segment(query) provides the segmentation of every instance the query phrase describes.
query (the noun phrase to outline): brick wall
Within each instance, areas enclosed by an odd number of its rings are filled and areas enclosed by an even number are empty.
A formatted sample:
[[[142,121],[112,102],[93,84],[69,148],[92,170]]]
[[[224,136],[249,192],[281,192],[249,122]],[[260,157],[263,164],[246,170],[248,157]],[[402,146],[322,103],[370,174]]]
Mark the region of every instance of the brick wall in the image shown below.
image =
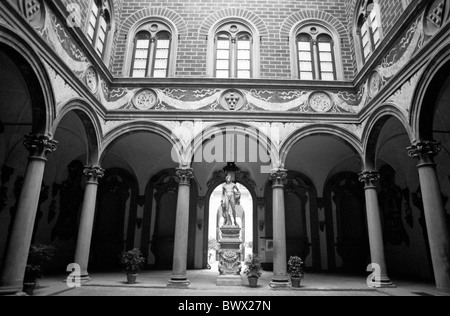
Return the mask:
[[[380,5],[381,9],[381,14],[384,32],[386,34],[389,32],[398,20],[404,11],[403,6],[401,0],[379,0]]]
[[[291,79],[290,46],[287,38],[280,38],[280,29],[287,18],[294,13],[303,10],[320,10],[330,14],[340,21],[346,21],[345,0],[330,1],[266,0],[158,0],[143,1],[136,0],[132,1],[124,1],[121,19],[124,21],[138,10],[154,6],[167,8],[174,11],[186,22],[188,29],[186,36],[182,36],[179,41],[176,77],[206,77],[207,47],[206,38],[199,38],[199,29],[207,17],[216,12],[228,8],[242,8],[252,12],[262,19],[268,30],[268,37],[262,39],[260,52],[261,56],[261,78]],[[122,71],[127,42],[126,34],[121,34],[117,42],[117,46],[114,57],[113,73],[118,76],[123,76]],[[346,79],[350,79],[354,76],[351,44],[347,35],[343,40],[342,56]]]

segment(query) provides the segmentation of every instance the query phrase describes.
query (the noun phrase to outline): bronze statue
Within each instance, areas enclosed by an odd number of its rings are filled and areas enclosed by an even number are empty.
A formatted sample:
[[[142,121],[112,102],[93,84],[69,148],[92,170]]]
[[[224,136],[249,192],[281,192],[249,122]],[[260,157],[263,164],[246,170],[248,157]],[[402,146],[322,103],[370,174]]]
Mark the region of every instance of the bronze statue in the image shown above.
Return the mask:
[[[236,184],[232,182],[232,178],[228,175],[226,178],[226,184],[223,185],[223,192],[221,204],[222,206],[222,214],[225,220],[224,226],[238,226],[237,220],[236,205],[240,204],[241,193]]]

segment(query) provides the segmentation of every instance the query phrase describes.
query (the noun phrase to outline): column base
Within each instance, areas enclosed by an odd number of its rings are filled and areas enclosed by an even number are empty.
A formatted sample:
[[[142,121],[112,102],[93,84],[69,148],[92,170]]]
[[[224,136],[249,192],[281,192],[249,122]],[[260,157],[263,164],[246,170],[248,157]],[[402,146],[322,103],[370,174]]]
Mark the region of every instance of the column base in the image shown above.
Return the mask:
[[[187,277],[188,276],[172,276],[167,285],[168,288],[188,288],[190,284],[190,282]]]
[[[0,296],[21,296],[20,293],[22,293],[23,286],[15,285],[17,286],[0,286]]]
[[[291,283],[288,277],[274,277],[270,283],[269,286],[273,289],[287,288],[291,286]]]
[[[436,287],[437,295],[442,296],[450,296],[450,288],[444,288]]]
[[[396,287],[392,282],[389,277],[382,277],[377,280],[373,280],[369,283],[368,284],[369,287],[376,288],[396,288]]]

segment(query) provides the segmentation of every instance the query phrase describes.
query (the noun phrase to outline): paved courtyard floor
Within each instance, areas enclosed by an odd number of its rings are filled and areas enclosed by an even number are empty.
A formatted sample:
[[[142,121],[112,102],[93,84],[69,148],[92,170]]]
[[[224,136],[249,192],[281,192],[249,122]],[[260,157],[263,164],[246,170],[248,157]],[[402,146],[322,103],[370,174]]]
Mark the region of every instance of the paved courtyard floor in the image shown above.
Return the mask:
[[[137,285],[126,285],[126,276],[121,273],[93,273],[91,281],[78,288],[71,289],[63,282],[64,276],[58,277],[51,277],[41,280],[39,287],[35,292],[35,296],[184,296],[188,297],[197,296],[250,296],[254,297],[271,296],[429,296],[440,295],[436,291],[435,286],[432,284],[394,280],[396,288],[380,289],[372,289],[368,288],[364,277],[316,273],[306,275],[300,290],[285,289],[281,290],[272,290],[269,285],[272,273],[265,272],[259,283],[259,287],[255,289],[249,288],[247,280],[243,277],[243,285],[239,287],[217,287],[216,282],[218,273],[211,270],[202,270],[200,271],[189,271],[188,275],[192,285],[186,289],[179,289],[167,288],[167,282],[171,275],[170,271],[149,271],[143,272],[139,275]]]

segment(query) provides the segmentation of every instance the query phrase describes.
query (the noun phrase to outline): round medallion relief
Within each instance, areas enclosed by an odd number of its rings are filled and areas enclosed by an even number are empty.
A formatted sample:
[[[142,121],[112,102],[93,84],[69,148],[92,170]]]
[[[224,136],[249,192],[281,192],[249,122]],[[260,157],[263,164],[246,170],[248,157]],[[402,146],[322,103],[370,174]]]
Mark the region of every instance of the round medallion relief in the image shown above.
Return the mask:
[[[150,110],[151,109],[157,105],[158,101],[158,100],[157,96],[155,92],[151,90],[140,90],[135,96],[133,100],[133,103],[136,108],[142,111]]]
[[[382,86],[382,78],[380,74],[376,71],[374,71],[370,77],[369,82],[369,93],[370,97],[373,97],[377,95],[380,90]]]
[[[323,92],[315,92],[310,95],[309,102],[310,107],[316,112],[320,113],[324,113],[328,112],[332,109],[333,105],[333,102],[331,98],[327,93]]]
[[[90,66],[86,71],[85,76],[85,81],[88,88],[94,93],[97,91],[99,82],[98,76],[96,71],[94,67]]]
[[[42,0],[20,0],[20,9],[22,13],[30,24],[34,27],[38,29],[43,29],[45,22],[45,6]]]
[[[448,18],[449,14],[450,5],[449,0],[432,0],[425,13],[424,22],[424,30],[425,34],[431,36],[435,34],[443,25]]]
[[[223,93],[220,99],[220,103],[223,108],[229,111],[239,111],[246,103],[247,102],[245,97],[243,93],[238,90],[228,90]]]

